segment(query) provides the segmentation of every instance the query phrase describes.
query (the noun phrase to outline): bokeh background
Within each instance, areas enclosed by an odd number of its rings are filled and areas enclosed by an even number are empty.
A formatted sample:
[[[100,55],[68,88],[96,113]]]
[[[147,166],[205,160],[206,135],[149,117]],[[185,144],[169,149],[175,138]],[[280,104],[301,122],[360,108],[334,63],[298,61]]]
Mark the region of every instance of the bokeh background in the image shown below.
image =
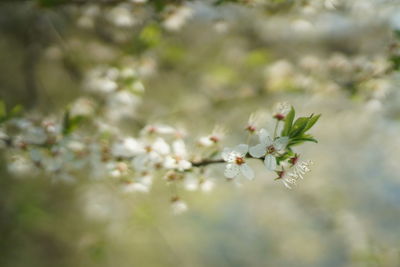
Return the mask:
[[[114,112],[107,116],[122,131],[135,136],[141,127],[150,122],[163,122],[185,128],[193,138],[208,134],[217,124],[228,130],[223,144],[231,147],[247,138],[244,129],[250,114],[258,110],[270,111],[276,102],[285,101],[295,106],[298,114],[322,113],[322,117],[312,131],[320,143],[303,145],[299,150],[303,157],[313,161],[312,171],[293,190],[288,190],[260,165],[252,163],[257,175],[255,181],[242,181],[241,186],[223,179],[222,166],[215,166],[215,188],[211,193],[181,192],[190,209],[179,216],[171,214],[168,189],[159,180],[149,194],[122,194],[108,181],[90,179],[90,173],[81,172],[76,182],[66,182],[41,172],[17,176],[10,171],[7,148],[0,150],[0,266],[118,266],[400,266],[400,95],[399,91],[400,43],[400,2],[386,0],[345,0],[141,1],[40,0],[36,1],[1,1],[0,7],[0,96],[9,108],[21,104],[27,114],[58,117],[73,102],[93,94],[93,69],[114,67],[135,69],[140,83],[135,84],[135,98],[126,102],[130,109],[125,110],[120,102],[107,104]],[[95,85],[100,87],[108,81],[100,80]]]

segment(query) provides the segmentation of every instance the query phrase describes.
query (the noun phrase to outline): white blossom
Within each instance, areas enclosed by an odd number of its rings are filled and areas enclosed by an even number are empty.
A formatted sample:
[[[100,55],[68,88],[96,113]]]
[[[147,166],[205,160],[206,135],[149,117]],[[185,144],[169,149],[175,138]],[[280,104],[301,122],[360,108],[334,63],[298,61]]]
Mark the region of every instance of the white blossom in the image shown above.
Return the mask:
[[[261,129],[259,132],[259,139],[260,143],[258,145],[251,147],[249,151],[250,155],[256,158],[260,158],[265,156],[264,163],[267,169],[274,171],[277,166],[276,157],[280,155],[280,154],[286,147],[289,141],[288,137],[279,137],[275,139],[271,138],[271,137],[267,130]]]
[[[113,156],[118,157],[122,157],[127,158],[132,157],[141,153],[144,151],[143,146],[135,139],[131,137],[127,137],[113,144],[111,151]]]
[[[170,147],[163,138],[159,137],[152,143],[144,146],[144,153],[141,154],[135,157],[132,162],[133,167],[137,170],[139,170],[143,171],[150,168],[154,168],[156,164],[157,165],[162,163],[164,159],[164,157],[170,153]]]
[[[173,153],[165,158],[164,166],[168,169],[176,169],[180,171],[183,171],[191,168],[192,167],[192,163],[187,159],[188,154],[187,156],[186,146],[183,140],[182,139],[178,139],[173,142],[172,146],[173,150]]]
[[[245,158],[248,151],[248,145],[241,144],[232,149],[230,148],[225,148],[222,153],[222,157],[224,161],[229,163],[226,165],[224,173],[227,178],[235,178],[240,172],[244,176],[249,179],[254,179],[254,172],[248,164],[246,163]]]

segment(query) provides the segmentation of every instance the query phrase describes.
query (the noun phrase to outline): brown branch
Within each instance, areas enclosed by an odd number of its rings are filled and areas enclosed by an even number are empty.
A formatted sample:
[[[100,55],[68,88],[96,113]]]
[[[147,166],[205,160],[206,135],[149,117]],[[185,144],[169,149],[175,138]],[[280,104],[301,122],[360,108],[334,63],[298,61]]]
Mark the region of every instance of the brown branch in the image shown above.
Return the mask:
[[[202,159],[204,160],[192,162],[192,166],[195,167],[200,167],[212,164],[224,163],[225,161],[222,159]]]
[[[227,162],[222,159],[203,159],[199,161],[193,161],[191,162],[193,167],[199,167],[206,166],[212,164],[216,164],[223,163]],[[256,159],[264,161],[265,157],[257,158],[252,157],[250,154],[246,154],[246,158]]]

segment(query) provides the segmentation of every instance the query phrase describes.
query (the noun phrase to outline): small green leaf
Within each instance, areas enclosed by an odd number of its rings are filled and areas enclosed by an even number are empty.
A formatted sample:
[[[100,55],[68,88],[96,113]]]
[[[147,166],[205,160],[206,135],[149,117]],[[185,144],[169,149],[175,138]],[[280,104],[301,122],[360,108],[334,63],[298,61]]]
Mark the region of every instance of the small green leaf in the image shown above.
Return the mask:
[[[303,135],[301,136],[290,140],[288,146],[292,146],[301,144],[305,142],[311,142],[318,143],[318,142],[313,136],[309,135]]]
[[[291,128],[289,135],[292,138],[294,138],[304,133],[305,129],[307,126],[308,122],[310,118],[308,117],[301,117],[297,119]]]
[[[313,115],[311,115],[306,127],[305,126],[304,132],[305,132],[311,128],[312,128],[313,125],[317,122],[321,115],[322,114],[319,114],[315,116]]]
[[[291,130],[291,129],[295,114],[295,111],[292,105],[290,112],[287,115],[285,119],[285,122],[284,127],[281,133],[281,136],[288,136]]]

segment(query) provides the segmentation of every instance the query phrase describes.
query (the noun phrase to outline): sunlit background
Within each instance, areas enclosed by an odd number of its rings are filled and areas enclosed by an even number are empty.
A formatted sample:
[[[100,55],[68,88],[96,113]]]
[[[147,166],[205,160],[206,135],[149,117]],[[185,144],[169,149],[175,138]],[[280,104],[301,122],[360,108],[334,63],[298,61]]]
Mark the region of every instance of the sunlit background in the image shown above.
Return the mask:
[[[251,113],[271,114],[275,103],[284,101],[294,106],[299,115],[322,114],[321,118],[311,131],[318,143],[307,143],[297,149],[302,158],[312,160],[311,173],[289,190],[257,161],[249,161],[256,174],[255,180],[238,179],[229,182],[223,175],[223,164],[212,165],[206,170],[214,190],[187,191],[184,186],[178,187],[180,197],[189,208],[178,216],[171,211],[171,197],[175,194],[162,178],[155,176],[150,192],[124,192],[113,177],[114,173],[102,165],[95,171],[84,169],[70,173],[43,170],[26,159],[37,155],[12,148],[0,142],[0,267],[101,266],[297,266],[400,266],[400,75],[400,2],[395,0],[205,0],[201,1],[103,0],[29,0],[24,1],[1,1],[0,6],[0,96],[8,111],[19,105],[24,109],[19,115],[34,120],[62,121],[66,110],[90,117],[90,122],[81,124],[88,137],[104,135],[91,129],[94,124],[108,134],[137,137],[145,125],[162,123],[175,127],[185,134],[190,151],[201,149],[196,144],[198,138],[209,135],[216,126],[225,131],[222,147],[245,143],[248,133],[244,131]],[[273,122],[266,120],[264,127],[273,130]],[[7,131],[0,124],[0,137]]]

